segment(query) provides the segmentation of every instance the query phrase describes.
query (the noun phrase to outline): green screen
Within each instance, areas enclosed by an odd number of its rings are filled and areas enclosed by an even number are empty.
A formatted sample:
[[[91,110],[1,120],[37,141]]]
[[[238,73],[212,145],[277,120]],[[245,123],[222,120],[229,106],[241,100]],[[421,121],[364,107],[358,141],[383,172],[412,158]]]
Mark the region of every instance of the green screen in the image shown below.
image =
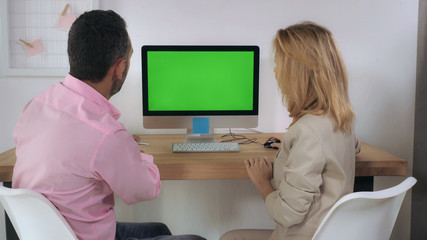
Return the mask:
[[[220,111],[253,110],[254,66],[254,52],[230,51],[149,51],[147,54],[147,65],[148,107],[150,111]]]

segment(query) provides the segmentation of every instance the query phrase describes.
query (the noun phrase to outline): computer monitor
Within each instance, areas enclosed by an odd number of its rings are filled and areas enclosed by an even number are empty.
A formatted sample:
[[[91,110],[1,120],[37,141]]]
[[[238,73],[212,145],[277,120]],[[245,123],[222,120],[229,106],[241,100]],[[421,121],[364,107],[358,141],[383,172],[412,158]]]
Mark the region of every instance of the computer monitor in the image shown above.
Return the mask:
[[[257,127],[258,123],[259,71],[259,46],[208,46],[200,45],[196,46],[182,45],[144,45],[141,50],[142,54],[142,80],[143,124],[144,128],[149,129],[187,128],[187,141],[201,142],[206,141],[214,141],[213,134],[213,128],[250,128]],[[194,119],[208,119],[210,130],[208,134],[193,133]]]

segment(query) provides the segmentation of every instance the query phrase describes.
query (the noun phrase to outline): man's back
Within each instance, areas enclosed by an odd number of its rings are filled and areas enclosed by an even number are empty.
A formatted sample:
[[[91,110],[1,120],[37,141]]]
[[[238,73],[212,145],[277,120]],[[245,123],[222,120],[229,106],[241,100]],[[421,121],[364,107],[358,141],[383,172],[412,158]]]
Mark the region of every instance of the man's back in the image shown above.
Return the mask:
[[[25,108],[15,129],[14,136],[17,147],[17,159],[13,176],[13,187],[33,189],[45,195],[61,212],[75,231],[79,238],[88,239],[114,239],[115,228],[114,203],[113,191],[128,204],[140,201],[154,199],[160,192],[160,183],[158,169],[152,162],[152,156],[140,153],[139,149],[132,137],[117,120],[120,114],[102,95],[85,83],[73,77],[68,75],[63,83],[56,84],[32,100]]]

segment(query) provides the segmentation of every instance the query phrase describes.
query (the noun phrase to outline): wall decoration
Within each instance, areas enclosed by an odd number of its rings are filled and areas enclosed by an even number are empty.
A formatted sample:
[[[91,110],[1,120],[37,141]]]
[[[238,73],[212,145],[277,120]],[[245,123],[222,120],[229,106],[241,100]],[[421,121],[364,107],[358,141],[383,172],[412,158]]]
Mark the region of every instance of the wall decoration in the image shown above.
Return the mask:
[[[0,74],[12,76],[64,76],[68,73],[69,67],[67,51],[67,45],[68,31],[74,21],[78,16],[86,11],[100,8],[100,0],[69,0],[65,1],[43,0],[1,0],[0,5],[1,17],[0,21],[1,27],[1,34],[2,60],[1,64],[2,70]]]

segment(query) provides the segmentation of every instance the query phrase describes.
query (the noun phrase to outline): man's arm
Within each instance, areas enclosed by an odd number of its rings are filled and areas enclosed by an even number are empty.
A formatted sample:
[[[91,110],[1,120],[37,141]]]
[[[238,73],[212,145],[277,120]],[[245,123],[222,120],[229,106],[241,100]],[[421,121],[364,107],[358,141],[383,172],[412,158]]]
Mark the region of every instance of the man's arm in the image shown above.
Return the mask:
[[[121,130],[106,136],[99,148],[93,161],[92,172],[107,182],[115,193],[127,204],[131,204],[137,202],[156,198],[160,192],[161,187],[160,176],[157,166],[153,162],[153,156],[141,152],[132,135],[125,130]]]

